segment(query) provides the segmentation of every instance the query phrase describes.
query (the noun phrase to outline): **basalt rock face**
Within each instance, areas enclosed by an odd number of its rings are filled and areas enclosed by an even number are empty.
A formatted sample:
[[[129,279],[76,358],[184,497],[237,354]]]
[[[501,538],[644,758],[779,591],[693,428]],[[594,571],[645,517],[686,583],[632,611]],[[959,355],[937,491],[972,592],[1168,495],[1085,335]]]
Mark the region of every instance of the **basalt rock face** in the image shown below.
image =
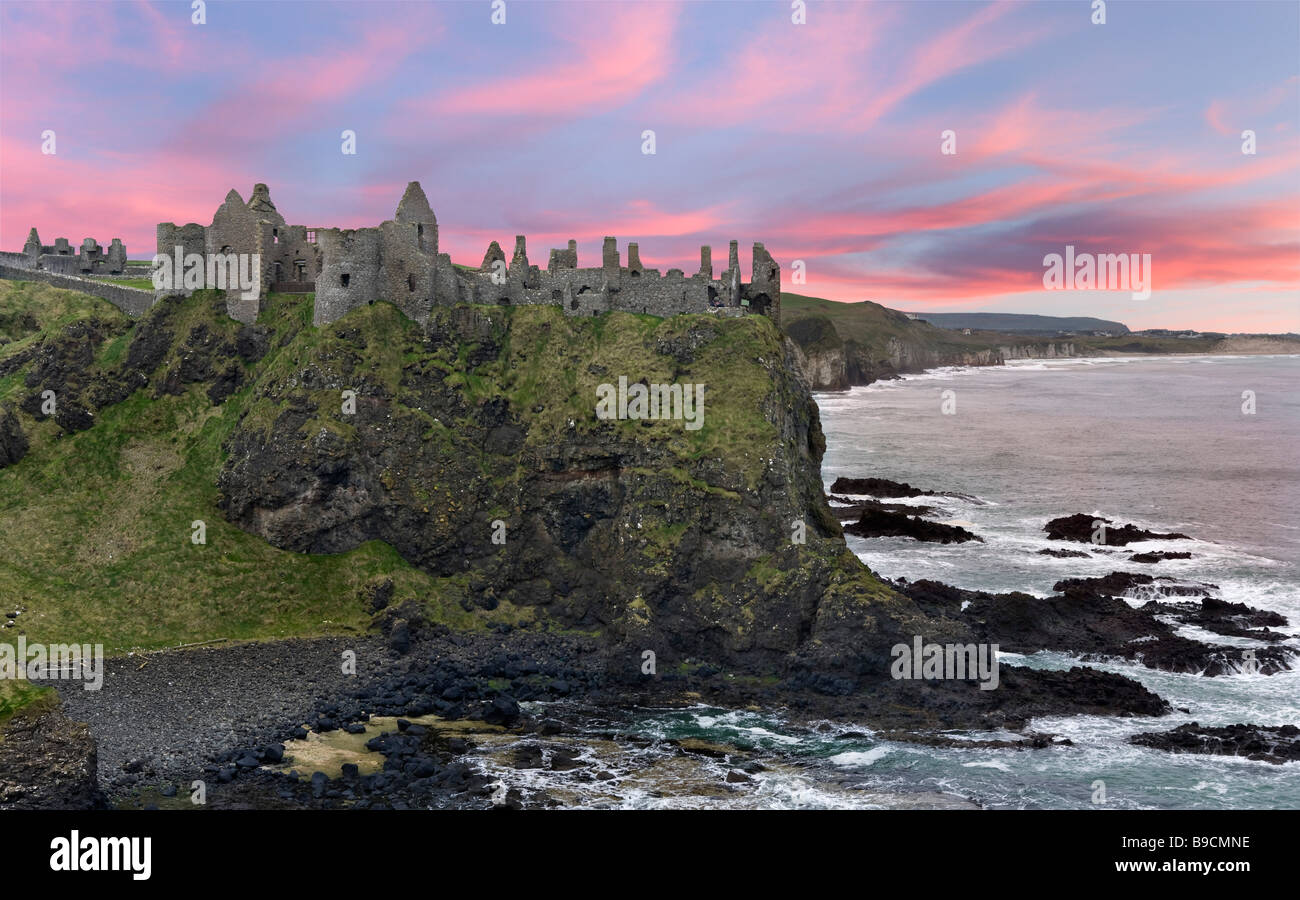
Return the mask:
[[[68,720],[56,703],[39,702],[19,711],[0,726],[0,809],[54,809],[75,810],[101,808],[105,804],[97,779],[97,759],[96,746],[86,725]]]
[[[342,552],[370,539],[387,541],[409,562],[443,579],[464,605],[514,604],[565,627],[597,629],[630,652],[625,664],[640,666],[642,650],[653,650],[660,666],[688,657],[771,670],[796,653],[818,653],[828,644],[847,655],[849,668],[887,673],[888,649],[918,615],[912,605],[879,582],[849,554],[823,498],[818,473],[824,443],[818,413],[774,326],[764,318],[675,317],[651,323],[628,315],[575,320],[543,306],[502,312],[473,306],[436,310],[425,331],[376,307],[341,321],[291,369],[258,380],[250,407],[225,444],[228,459],[218,479],[222,510],[231,521],[284,549],[313,553]],[[603,420],[594,415],[599,384],[618,384],[622,375],[629,383],[704,384],[703,428],[689,430],[683,420]],[[355,412],[343,412],[343,391],[355,391]]]

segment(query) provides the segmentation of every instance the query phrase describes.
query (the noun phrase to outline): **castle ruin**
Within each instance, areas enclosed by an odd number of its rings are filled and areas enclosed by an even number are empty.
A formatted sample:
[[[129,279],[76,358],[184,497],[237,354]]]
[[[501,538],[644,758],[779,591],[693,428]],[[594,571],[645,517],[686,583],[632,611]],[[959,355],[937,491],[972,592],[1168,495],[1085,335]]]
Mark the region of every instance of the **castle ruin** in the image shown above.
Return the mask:
[[[122,275],[127,267],[127,252],[121,240],[115,237],[106,250],[94,238],[88,237],[75,250],[66,237],[58,237],[53,245],[43,245],[36,228],[32,227],[21,254],[22,260],[10,260],[26,268],[73,276],[92,274]]]
[[[503,305],[559,305],[569,315],[594,315],[613,310],[664,316],[686,313],[763,314],[778,322],[780,314],[780,268],[761,243],[754,243],[751,280],[742,282],[737,241],[730,241],[727,267],[715,279],[710,246],[701,246],[700,269],[689,276],[675,268],[664,273],[641,266],[638,243],[630,243],[625,266],[615,237],[605,237],[600,266],[579,267],[576,240],[563,249],[551,249],[545,270],[529,261],[525,236],[517,235],[510,259],[493,240],[478,268],[454,265],[449,254],[439,252],[438,222],[419,182],[410,182],[392,218],[373,228],[345,229],[287,224],[270,198],[268,187],[259,182],[247,204],[233,188],[215,213],[212,225],[161,223],[156,227],[158,255],[199,254],[206,260],[214,254],[257,254],[260,261],[260,294],[247,298],[228,290],[227,305],[232,318],[253,322],[268,292],[315,293],[314,325],[331,323],[358,307],[386,299],[415,321],[426,322],[434,305],[474,304]]]
[[[434,305],[555,305],[571,316],[598,315],[612,310],[666,317],[686,313],[738,316],[755,312],[780,322],[780,267],[761,243],[753,243],[751,281],[742,281],[737,240],[730,242],[726,267],[715,277],[711,246],[701,246],[699,270],[689,275],[674,267],[664,272],[642,266],[637,242],[628,243],[625,266],[615,237],[605,236],[599,266],[580,267],[576,240],[550,250],[545,270],[529,261],[525,235],[517,235],[510,257],[492,240],[479,267],[452,264],[450,254],[439,252],[438,222],[419,183],[410,182],[392,218],[373,228],[345,229],[287,224],[271,199],[266,184],[256,184],[247,203],[233,188],[215,212],[211,225],[158,223],[154,270],[129,266],[124,245],[116,238],[106,250],[90,237],[75,251],[64,237],[45,247],[33,227],[22,252],[0,253],[0,277],[43,281],[104,297],[131,315],[140,315],[162,296],[191,293],[200,286],[223,288],[228,314],[244,323],[254,322],[271,292],[314,293],[313,323],[318,326],[338,320],[352,310],[381,300],[391,302],[416,322],[428,322]],[[235,260],[257,265],[249,271],[251,290],[231,289],[233,285],[208,283],[213,273],[234,272]],[[172,286],[151,291],[124,284],[122,279],[157,274],[160,264],[170,270]],[[203,272],[193,286],[176,271],[182,263]]]

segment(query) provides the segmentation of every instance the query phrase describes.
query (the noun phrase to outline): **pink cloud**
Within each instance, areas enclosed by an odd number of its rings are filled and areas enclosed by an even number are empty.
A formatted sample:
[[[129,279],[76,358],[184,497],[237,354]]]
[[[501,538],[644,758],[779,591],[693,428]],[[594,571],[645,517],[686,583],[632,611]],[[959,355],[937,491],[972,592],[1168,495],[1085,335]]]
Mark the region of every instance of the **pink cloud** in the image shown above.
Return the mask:
[[[1050,35],[1054,30],[1045,26],[997,29],[992,26],[1015,7],[1008,2],[998,2],[982,8],[968,19],[921,46],[911,57],[903,76],[872,96],[863,111],[852,118],[852,127],[863,129],[870,127],[912,95],[961,71],[1025,48]]]
[[[1300,75],[1294,75],[1269,90],[1261,93],[1252,93],[1248,98],[1237,98],[1230,102],[1220,99],[1212,100],[1205,110],[1205,119],[1210,128],[1223,136],[1237,136],[1242,129],[1252,128],[1257,131],[1263,129],[1263,124],[1255,121],[1264,117],[1286,101],[1292,109],[1300,92]],[[1229,124],[1224,119],[1231,119],[1234,124]]]
[[[516,74],[503,76],[478,85],[443,91],[407,105],[407,115],[486,116],[540,115],[570,117],[623,104],[665,76],[672,60],[673,36],[680,10],[676,3],[613,5],[582,4],[577,8],[565,7],[554,11],[555,34],[564,46],[545,63]]]

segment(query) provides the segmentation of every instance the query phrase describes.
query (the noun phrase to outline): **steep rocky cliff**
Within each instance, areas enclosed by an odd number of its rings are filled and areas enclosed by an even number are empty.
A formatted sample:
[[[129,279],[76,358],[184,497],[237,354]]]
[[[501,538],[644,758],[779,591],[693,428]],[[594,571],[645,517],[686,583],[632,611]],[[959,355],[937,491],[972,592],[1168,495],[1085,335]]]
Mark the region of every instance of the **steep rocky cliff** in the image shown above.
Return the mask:
[[[550,307],[439,309],[425,331],[388,306],[379,305],[352,313],[260,377],[240,422],[224,444],[229,456],[218,480],[225,516],[281,548],[312,553],[340,552],[374,539],[386,541],[467,604],[522,607],[563,627],[600,630],[616,645],[653,650],[662,659],[696,658],[746,668],[774,667],[825,635],[837,638],[844,616],[854,615],[856,655],[883,658],[891,643],[882,611],[913,617],[915,610],[849,555],[822,497],[819,466],[824,444],[816,405],[795,372],[787,344],[767,319],[684,316],[667,319],[616,314],[596,319],[571,318]],[[629,384],[704,384],[704,427],[691,431],[680,421],[603,420],[594,415],[599,384],[617,384],[622,376]],[[344,390],[357,391],[355,414],[341,411]]]

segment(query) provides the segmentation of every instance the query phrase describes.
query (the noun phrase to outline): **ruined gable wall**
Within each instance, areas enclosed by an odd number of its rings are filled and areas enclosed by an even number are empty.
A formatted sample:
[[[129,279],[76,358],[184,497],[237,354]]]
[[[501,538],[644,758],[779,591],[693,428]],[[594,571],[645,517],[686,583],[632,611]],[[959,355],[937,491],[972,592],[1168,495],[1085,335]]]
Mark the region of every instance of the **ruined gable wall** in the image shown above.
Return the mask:
[[[236,191],[232,190],[214,215],[213,223],[206,229],[205,254],[235,254],[262,255],[263,243],[262,226],[258,219],[258,214],[246,206]],[[260,309],[260,297],[244,298],[241,291],[226,290],[227,313],[241,322],[251,322],[255,320]],[[266,267],[262,266],[259,276],[259,289],[263,295],[269,286],[266,282]]]

